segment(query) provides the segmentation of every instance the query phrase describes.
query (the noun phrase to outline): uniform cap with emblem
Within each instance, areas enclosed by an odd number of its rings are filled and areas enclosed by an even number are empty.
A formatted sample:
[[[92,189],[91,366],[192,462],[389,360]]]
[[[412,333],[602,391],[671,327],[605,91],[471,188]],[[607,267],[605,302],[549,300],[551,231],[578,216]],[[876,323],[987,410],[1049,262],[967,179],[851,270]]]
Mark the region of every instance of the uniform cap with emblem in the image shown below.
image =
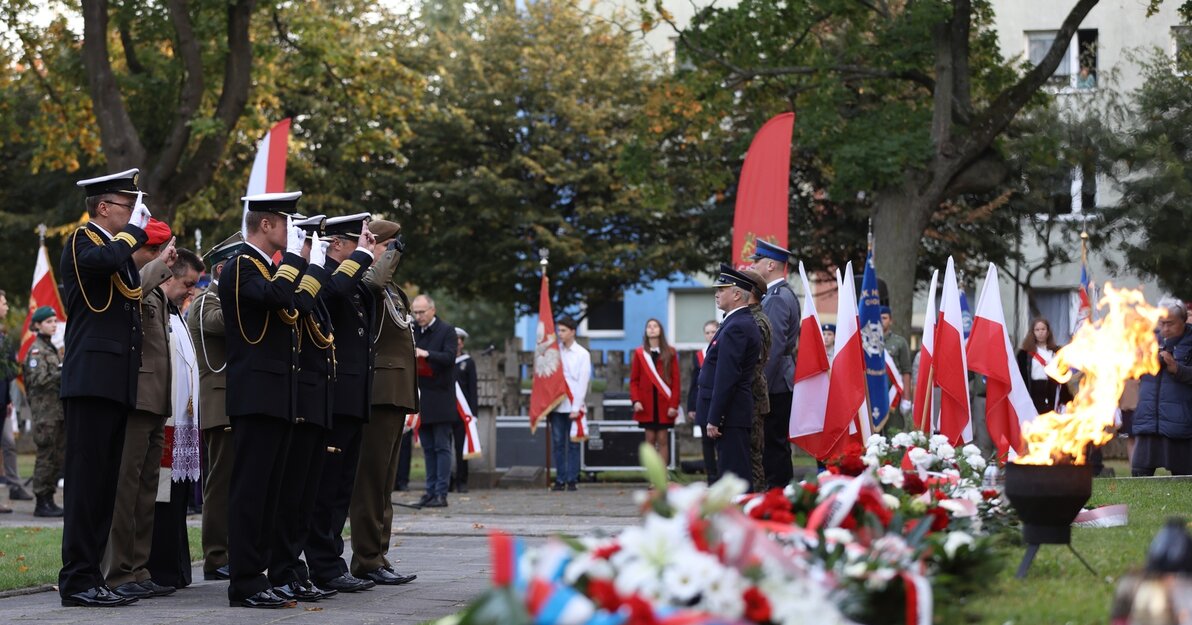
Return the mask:
[[[356,213],[358,214],[327,218],[324,224],[324,232],[325,236],[334,237],[344,237],[353,239],[357,239],[363,230],[364,224],[368,222],[371,217],[369,213]]]
[[[236,254],[244,240],[241,232],[237,232],[216,245],[204,255],[203,259],[209,268],[229,259]]]
[[[377,219],[369,222],[369,229],[375,237],[377,242],[384,242],[395,237],[401,230],[400,224],[387,220]]]
[[[825,323],[821,325],[821,331],[831,332],[836,333],[836,325],[829,323]]]
[[[291,216],[297,214],[297,203],[302,194],[301,190],[293,192],[265,193],[242,197],[241,201],[245,202],[248,211],[271,212]]]
[[[293,225],[302,229],[314,236],[318,237],[324,234],[325,215],[321,214],[293,221]]]
[[[41,306],[35,310],[31,317],[31,323],[38,324],[48,319],[56,316],[55,310],[49,306]]]
[[[78,181],[76,185],[83,188],[87,197],[91,197],[111,193],[121,193],[135,195],[141,191],[137,184],[139,176],[139,169],[134,168],[121,172]]]
[[[170,228],[167,224],[154,218],[150,218],[144,229],[147,236],[146,246],[159,246],[164,244],[169,241],[172,235]]]
[[[469,336],[468,332],[462,328],[457,326],[455,329],[456,334],[458,338],[461,338],[466,340]]]
[[[756,246],[755,253],[749,258],[752,260],[769,259],[784,263],[789,263],[792,255],[790,251],[782,247],[759,238],[754,240]]]
[[[721,264],[719,275],[713,285],[714,288],[733,287],[737,287],[747,291],[752,291],[755,287],[754,281],[741,272],[726,264]]]

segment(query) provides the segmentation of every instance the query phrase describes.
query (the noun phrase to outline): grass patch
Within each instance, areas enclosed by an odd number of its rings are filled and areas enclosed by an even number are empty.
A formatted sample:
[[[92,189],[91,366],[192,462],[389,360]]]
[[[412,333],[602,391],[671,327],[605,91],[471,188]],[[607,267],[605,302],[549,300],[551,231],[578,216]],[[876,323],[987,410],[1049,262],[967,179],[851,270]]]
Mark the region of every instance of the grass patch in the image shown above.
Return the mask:
[[[6,527],[0,529],[0,590],[33,587],[48,584],[56,584],[61,563],[62,527]],[[202,557],[200,528],[190,527],[187,532],[191,559],[197,559]]]
[[[1101,479],[1094,481],[1094,494],[1088,505],[1129,504],[1129,524],[1123,527],[1091,529],[1073,528],[1072,545],[1099,574],[1094,578],[1065,546],[1043,545],[1025,581],[1015,579],[1014,574],[1025,547],[1011,547],[1001,550],[1006,565],[985,593],[969,600],[965,610],[985,625],[1075,624],[1107,624],[1115,584],[1123,574],[1142,566],[1147,547],[1168,516],[1187,515],[1192,509],[1192,482]],[[955,601],[955,597],[936,597],[937,603]]]

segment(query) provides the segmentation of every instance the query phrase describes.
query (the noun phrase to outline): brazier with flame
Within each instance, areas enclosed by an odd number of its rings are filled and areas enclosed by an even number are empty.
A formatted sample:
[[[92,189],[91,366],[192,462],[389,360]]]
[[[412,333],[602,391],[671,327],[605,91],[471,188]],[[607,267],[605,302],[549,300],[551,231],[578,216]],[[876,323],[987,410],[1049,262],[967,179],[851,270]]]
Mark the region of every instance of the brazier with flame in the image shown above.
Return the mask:
[[[1113,437],[1115,430],[1115,413],[1126,379],[1158,373],[1158,345],[1154,333],[1155,324],[1163,311],[1147,305],[1140,291],[1115,289],[1106,283],[1105,295],[1097,308],[1105,311],[1100,321],[1084,323],[1068,345],[1060,349],[1047,368],[1048,374],[1061,383],[1068,383],[1074,370],[1082,372],[1079,389],[1074,398],[1060,413],[1050,412],[1037,417],[1023,427],[1024,454],[1005,466],[1005,494],[1016,509],[1023,524],[1023,535],[1028,547],[1016,577],[1023,578],[1042,544],[1064,544],[1092,572],[1091,568],[1071,546],[1071,523],[1092,494],[1092,468],[1085,460],[1091,446],[1103,445]]]

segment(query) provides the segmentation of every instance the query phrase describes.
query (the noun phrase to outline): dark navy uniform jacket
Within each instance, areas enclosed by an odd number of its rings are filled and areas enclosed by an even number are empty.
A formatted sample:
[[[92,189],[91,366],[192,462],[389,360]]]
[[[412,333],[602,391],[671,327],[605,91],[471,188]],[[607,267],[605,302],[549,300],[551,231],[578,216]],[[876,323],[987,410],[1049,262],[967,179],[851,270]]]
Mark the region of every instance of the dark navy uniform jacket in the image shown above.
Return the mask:
[[[298,336],[296,329],[300,313],[295,307],[298,277],[306,270],[306,261],[296,254],[286,253],[277,268],[272,267],[270,259],[246,243],[236,256],[227,261],[219,280],[219,293],[224,315],[227,350],[227,416],[265,415],[291,421],[296,417],[298,353]]]
[[[131,408],[136,405],[138,371],[141,364],[142,330],[140,308],[140,276],[130,256],[148,240],[142,228],[129,224],[109,241],[96,225],[89,223],[74,232],[64,248],[60,268],[64,288],[67,323],[60,396],[64,398],[97,397],[119,402]]]
[[[310,309],[300,316],[299,329],[298,405],[296,411],[295,423],[308,423],[328,429],[332,427],[333,386],[335,370],[334,328],[329,313],[317,296],[327,279],[325,268],[311,265],[299,285],[297,298],[310,298]]]
[[[736,427],[749,428],[752,424],[753,404],[752,385],[761,350],[761,334],[747,307],[741,307],[727,316],[711,342],[698,378],[699,394],[696,422],[721,427]]]
[[[365,272],[372,262],[372,257],[364,251],[356,250],[342,263],[328,257],[324,266],[330,275],[319,297],[328,310],[335,333],[335,370],[333,414],[368,421],[371,410],[374,356],[372,330],[374,323],[375,304],[372,293],[361,282]]]

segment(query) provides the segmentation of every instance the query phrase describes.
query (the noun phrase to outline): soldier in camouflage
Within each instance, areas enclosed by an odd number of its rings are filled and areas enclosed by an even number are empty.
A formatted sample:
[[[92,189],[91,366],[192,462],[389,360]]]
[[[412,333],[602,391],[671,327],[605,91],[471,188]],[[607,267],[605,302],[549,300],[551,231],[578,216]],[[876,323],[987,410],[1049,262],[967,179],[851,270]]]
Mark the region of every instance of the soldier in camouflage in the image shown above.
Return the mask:
[[[772,326],[761,305],[761,300],[767,289],[765,281],[757,271],[749,269],[740,272],[755,282],[750,294],[748,308],[758,326],[762,340],[761,349],[752,388],[754,403],[753,426],[751,430],[750,451],[751,457],[752,479],[755,490],[765,490],[766,484],[764,472],[763,453],[765,440],[764,421],[765,415],[770,412],[768,385],[764,369],[769,360],[772,334]]]
[[[63,405],[59,397],[62,360],[56,347],[52,344],[51,339],[57,329],[58,320],[55,311],[46,305],[34,310],[30,323],[36,332],[36,338],[26,355],[24,363],[24,380],[33,417],[33,437],[37,448],[36,461],[33,476],[33,487],[36,500],[34,517],[63,517],[63,509],[54,503],[57,480],[62,471],[65,451],[65,431],[63,425]]]

